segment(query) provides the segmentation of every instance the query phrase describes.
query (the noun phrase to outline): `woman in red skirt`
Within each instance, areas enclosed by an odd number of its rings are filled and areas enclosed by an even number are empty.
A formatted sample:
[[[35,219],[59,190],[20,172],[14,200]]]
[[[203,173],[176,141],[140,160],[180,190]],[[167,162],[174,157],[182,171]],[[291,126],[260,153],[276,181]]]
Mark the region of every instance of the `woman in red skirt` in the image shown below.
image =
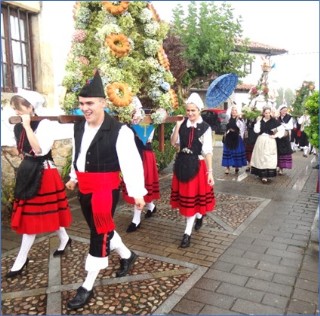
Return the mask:
[[[11,226],[13,230],[22,235],[22,243],[17,257],[11,271],[7,273],[6,277],[11,278],[21,274],[24,268],[29,263],[28,254],[34,242],[36,235],[40,233],[56,232],[60,240],[60,245],[53,255],[58,256],[63,254],[66,246],[71,245],[71,241],[64,227],[68,227],[71,223],[72,218],[65,191],[65,186],[53,161],[51,153],[51,148],[54,142],[54,123],[48,120],[37,121],[31,121],[31,116],[36,115],[35,110],[42,106],[44,99],[39,93],[21,89],[18,94],[12,97],[10,103],[13,108],[21,118],[22,122],[15,125],[14,130],[17,143],[17,149],[22,160],[17,172],[16,182],[14,196],[13,212],[11,222]]]
[[[180,214],[186,217],[186,226],[180,247],[185,248],[190,246],[191,234],[194,222],[196,221],[195,230],[199,230],[202,227],[203,217],[206,213],[214,210],[215,206],[215,199],[213,187],[214,181],[212,171],[212,131],[210,127],[201,117],[201,111],[203,108],[203,103],[200,97],[197,93],[192,93],[186,103],[186,108],[187,118],[177,122],[171,137],[171,144],[174,146],[179,145],[180,150],[175,159],[170,201],[171,207],[179,209]]]
[[[149,218],[153,216],[156,211],[156,207],[153,201],[160,199],[159,181],[158,170],[156,160],[156,156],[153,150],[151,144],[153,139],[154,129],[147,140],[145,145],[135,132],[135,141],[143,162],[144,172],[145,187],[148,192],[144,197],[146,204],[147,211],[144,218]],[[130,233],[135,231],[140,228],[141,216],[141,210],[134,206],[133,213],[133,217],[132,221],[127,228],[126,232]],[[141,118],[144,116],[139,114],[142,110],[142,105],[138,97],[134,97],[135,112],[133,118],[133,123],[137,124],[139,120],[137,118]],[[129,196],[124,182],[122,184],[122,194],[123,198],[126,202],[130,204],[135,205],[134,199]]]

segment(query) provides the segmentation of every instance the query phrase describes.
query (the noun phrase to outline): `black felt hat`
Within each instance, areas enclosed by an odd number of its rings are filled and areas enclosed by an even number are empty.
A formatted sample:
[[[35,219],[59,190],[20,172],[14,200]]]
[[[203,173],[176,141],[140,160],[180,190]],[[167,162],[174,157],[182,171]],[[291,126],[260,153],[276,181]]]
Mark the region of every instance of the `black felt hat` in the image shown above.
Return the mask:
[[[89,79],[86,83],[82,88],[79,94],[79,96],[84,97],[95,97],[104,98],[106,97],[105,94],[102,82],[102,80],[98,71],[97,70],[93,78],[94,79]]]

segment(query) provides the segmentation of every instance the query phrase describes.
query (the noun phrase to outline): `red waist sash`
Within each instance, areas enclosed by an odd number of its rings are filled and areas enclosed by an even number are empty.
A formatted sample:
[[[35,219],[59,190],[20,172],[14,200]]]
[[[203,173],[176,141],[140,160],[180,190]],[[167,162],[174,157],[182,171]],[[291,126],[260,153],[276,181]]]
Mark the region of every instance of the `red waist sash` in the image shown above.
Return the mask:
[[[120,184],[120,173],[118,172],[92,173],[86,172],[76,172],[77,176],[79,189],[82,194],[87,194],[92,193],[92,200],[91,198],[93,216],[94,222],[96,227],[97,233],[101,234],[110,232],[110,231],[114,230],[115,226],[112,216],[112,190],[119,188]]]

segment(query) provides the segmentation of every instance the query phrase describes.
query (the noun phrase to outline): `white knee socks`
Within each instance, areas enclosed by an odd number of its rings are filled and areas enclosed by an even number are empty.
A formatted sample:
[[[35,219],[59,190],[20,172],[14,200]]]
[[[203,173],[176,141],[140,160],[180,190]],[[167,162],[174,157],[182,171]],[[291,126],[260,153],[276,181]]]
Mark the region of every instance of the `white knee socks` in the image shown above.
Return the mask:
[[[135,205],[134,209],[134,213],[132,221],[134,224],[139,225],[141,220],[141,210],[139,210]]]
[[[196,213],[196,217],[197,219],[201,219],[203,215],[199,213]]]
[[[60,244],[58,250],[64,250],[66,246],[69,239],[69,237],[64,227],[60,227],[56,232],[60,240]]]
[[[119,255],[122,259],[126,259],[130,258],[131,254],[131,252],[125,245],[122,241],[121,237],[119,235],[116,231],[114,231],[114,235],[111,240],[110,243],[110,251],[111,251],[115,250]]]
[[[190,236],[192,231],[193,226],[196,216],[195,214],[194,216],[188,217],[187,216],[186,223],[187,221],[185,231],[184,233]]]
[[[146,203],[146,207],[148,211],[149,209],[152,213],[155,207],[155,204],[152,202],[148,203]]]
[[[23,234],[22,239],[22,241],[18,255],[12,268],[11,271],[16,271],[20,270],[25,263],[27,259],[28,254],[34,242],[36,235],[34,234]]]

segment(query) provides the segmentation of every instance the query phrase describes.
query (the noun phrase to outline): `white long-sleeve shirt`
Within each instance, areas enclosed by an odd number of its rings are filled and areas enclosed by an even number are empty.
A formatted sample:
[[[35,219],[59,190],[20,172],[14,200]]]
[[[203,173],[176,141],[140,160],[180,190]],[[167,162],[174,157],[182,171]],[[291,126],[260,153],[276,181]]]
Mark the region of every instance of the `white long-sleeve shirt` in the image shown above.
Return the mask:
[[[131,129],[124,124],[120,129],[116,144],[116,149],[122,174],[129,196],[136,198],[145,196],[147,193],[144,182],[144,173],[142,161],[134,140],[134,135]],[[79,155],[76,163],[78,171],[81,172],[85,172],[86,154],[92,141],[100,127],[92,128],[85,122],[85,129],[82,140]],[[77,181],[75,170],[72,163],[70,175],[70,180]],[[74,149],[74,138],[73,141],[73,148],[72,161],[74,161],[75,154]]]

